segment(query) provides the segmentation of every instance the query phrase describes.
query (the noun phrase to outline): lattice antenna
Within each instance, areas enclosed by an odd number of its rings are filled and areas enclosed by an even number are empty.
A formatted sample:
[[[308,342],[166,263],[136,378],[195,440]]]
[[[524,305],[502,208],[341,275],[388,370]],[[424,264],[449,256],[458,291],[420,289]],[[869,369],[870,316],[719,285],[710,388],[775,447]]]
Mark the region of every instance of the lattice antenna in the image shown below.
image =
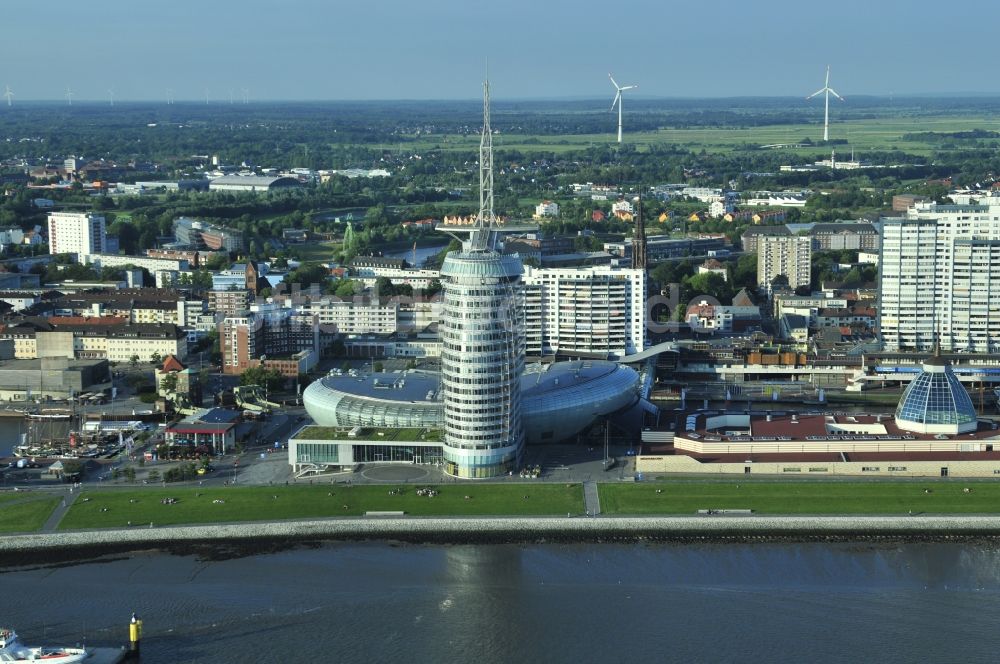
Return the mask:
[[[481,251],[494,249],[496,229],[498,225],[494,208],[494,183],[492,135],[490,123],[490,100],[489,83],[488,79],[484,81],[483,124],[479,156],[480,168],[480,208],[476,222],[476,228],[471,235],[471,243],[472,249]]]

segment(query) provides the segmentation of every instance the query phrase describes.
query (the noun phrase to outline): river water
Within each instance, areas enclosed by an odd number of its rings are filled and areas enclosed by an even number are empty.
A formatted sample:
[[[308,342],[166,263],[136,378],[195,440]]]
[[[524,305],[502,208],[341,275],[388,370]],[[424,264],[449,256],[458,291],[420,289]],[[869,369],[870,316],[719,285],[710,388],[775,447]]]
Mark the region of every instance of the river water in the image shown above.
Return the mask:
[[[477,662],[750,661],[779,662],[910,662],[993,661],[1000,642],[995,620],[1000,608],[1000,548],[966,543],[848,544],[669,544],[393,545],[385,543],[333,543],[219,561],[150,551],[72,565],[0,570],[0,616],[29,642],[110,644],[124,641],[127,620],[134,609],[146,620],[142,662]]]

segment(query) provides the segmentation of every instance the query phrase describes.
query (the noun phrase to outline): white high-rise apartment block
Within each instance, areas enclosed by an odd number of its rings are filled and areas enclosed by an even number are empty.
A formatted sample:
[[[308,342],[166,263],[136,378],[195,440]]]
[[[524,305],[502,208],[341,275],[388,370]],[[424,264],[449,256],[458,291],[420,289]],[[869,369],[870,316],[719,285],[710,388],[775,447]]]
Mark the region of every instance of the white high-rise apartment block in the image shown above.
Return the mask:
[[[880,293],[879,326],[884,348],[891,351],[931,351],[938,339],[943,350],[987,353],[1000,351],[1000,202],[987,205],[952,205],[920,204],[908,210],[906,217],[882,219],[880,262]]]
[[[86,213],[52,212],[48,216],[48,241],[50,254],[74,253],[81,259],[92,254],[100,254],[104,252],[106,245],[106,237],[105,216]]]
[[[534,268],[526,265],[522,281],[525,287],[525,331],[527,352],[540,354],[571,353],[596,353],[624,356],[644,350],[646,279],[644,270],[606,266],[571,268]]]
[[[788,279],[789,286],[793,289],[803,286],[808,286],[811,282],[811,267],[812,239],[807,236],[760,236],[757,247],[758,259],[757,282],[770,292],[772,280],[779,275],[785,275]]]

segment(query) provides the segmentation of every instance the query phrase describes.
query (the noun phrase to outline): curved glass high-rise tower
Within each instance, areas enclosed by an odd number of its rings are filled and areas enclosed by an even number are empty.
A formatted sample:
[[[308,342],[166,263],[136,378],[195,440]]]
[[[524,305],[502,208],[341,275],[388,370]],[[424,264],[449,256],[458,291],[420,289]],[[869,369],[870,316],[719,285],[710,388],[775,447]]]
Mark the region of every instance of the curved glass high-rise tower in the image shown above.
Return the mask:
[[[519,469],[525,439],[521,417],[520,377],[524,369],[523,294],[520,283],[522,264],[516,256],[462,250],[449,253],[442,267],[443,300],[441,333],[442,343],[442,386],[445,432],[444,458],[447,473],[461,477],[493,477]]]
[[[522,460],[524,438],[520,406],[520,377],[524,367],[523,293],[520,281],[523,268],[517,255],[504,255],[500,250],[497,234],[499,223],[493,208],[492,134],[489,119],[489,82],[484,84],[484,123],[480,149],[480,211],[462,250],[449,252],[440,271],[443,293],[442,322],[440,329],[442,341],[442,393],[444,404],[445,437],[443,454],[447,473],[460,477],[477,478],[495,477],[518,469]]]

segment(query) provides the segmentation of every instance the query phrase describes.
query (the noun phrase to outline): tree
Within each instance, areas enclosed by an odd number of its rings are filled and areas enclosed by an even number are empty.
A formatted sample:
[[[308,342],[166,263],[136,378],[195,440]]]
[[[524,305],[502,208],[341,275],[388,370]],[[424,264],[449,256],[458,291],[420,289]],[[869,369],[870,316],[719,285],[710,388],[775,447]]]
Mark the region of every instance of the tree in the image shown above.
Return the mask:
[[[722,275],[714,272],[706,272],[708,273],[697,274],[689,278],[687,282],[690,289],[695,295],[708,295],[713,297],[721,302],[727,302],[731,300],[733,295],[731,286]]]
[[[755,288],[757,285],[757,277],[758,257],[756,253],[742,255],[736,262],[736,265],[732,272],[732,280],[734,288]]]
[[[176,372],[171,372],[162,377],[160,384],[160,391],[165,394],[175,392],[177,387],[178,377]]]
[[[150,362],[155,365],[161,363],[163,358],[158,351],[154,351],[150,357]]]
[[[376,373],[382,373],[384,370],[384,366],[382,362],[380,361],[376,361],[373,365],[373,371]]]
[[[788,288],[790,284],[789,280],[787,276],[788,275],[780,274],[774,277],[771,281],[771,286],[772,290]]]
[[[277,369],[268,369],[260,365],[246,369],[241,375],[240,380],[240,385],[256,385],[265,387],[268,391],[275,391],[281,389],[285,382],[285,378]]]
[[[334,293],[338,298],[347,299],[352,298],[355,294],[357,283],[346,279],[339,282],[336,286]]]
[[[376,294],[380,297],[391,297],[397,294],[396,289],[388,277],[379,277],[376,279],[375,290]]]
[[[134,354],[130,357],[129,362],[131,367],[135,368],[138,364],[140,359],[138,355]]]

